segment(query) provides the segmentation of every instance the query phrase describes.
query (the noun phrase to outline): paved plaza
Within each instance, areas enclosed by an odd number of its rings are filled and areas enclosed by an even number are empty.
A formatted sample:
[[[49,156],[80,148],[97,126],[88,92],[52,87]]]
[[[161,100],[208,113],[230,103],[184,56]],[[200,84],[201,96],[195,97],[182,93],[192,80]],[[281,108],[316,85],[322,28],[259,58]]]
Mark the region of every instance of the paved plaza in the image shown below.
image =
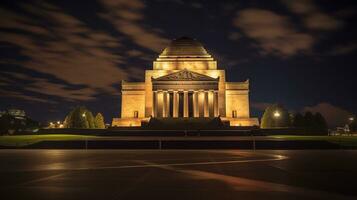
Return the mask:
[[[270,199],[357,199],[357,193],[355,189],[357,177],[357,151],[333,150],[309,150],[291,151],[287,150],[265,151],[219,150],[0,150],[0,157],[0,188],[1,196],[7,199],[128,199]]]

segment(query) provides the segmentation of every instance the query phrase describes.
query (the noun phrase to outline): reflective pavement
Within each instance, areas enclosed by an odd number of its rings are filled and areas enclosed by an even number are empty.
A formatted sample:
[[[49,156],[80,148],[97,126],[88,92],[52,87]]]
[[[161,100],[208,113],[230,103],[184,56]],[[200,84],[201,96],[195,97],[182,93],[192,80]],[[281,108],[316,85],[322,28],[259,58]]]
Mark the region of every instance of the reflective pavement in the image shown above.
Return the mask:
[[[2,199],[125,199],[258,199],[357,199],[357,192],[355,188],[357,177],[357,151],[333,150],[319,150],[293,151],[287,150],[264,151],[220,150],[0,150],[0,192]]]

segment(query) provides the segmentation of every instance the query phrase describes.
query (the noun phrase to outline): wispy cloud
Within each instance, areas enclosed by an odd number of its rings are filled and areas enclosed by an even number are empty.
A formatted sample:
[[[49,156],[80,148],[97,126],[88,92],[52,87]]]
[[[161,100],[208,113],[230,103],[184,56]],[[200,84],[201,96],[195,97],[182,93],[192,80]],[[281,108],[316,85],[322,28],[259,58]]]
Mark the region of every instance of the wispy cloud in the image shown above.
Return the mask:
[[[289,20],[287,16],[280,15],[272,11],[263,9],[258,9],[253,8],[249,9],[246,9],[239,11],[233,21],[233,25],[241,29],[245,34],[247,36],[253,39],[258,42],[258,46],[262,49],[262,54],[270,54],[282,56],[291,56],[296,54],[299,52],[308,52],[312,47],[314,43],[314,39],[311,35],[297,31]]]
[[[115,28],[121,33],[129,37],[133,42],[139,46],[155,52],[161,51],[170,41],[160,34],[159,29],[155,29],[151,27],[146,26],[140,21],[146,18],[142,13],[143,9],[147,6],[141,1],[139,0],[129,0],[131,1],[123,0],[102,0],[100,1],[105,9],[105,12],[98,14],[103,18],[107,20],[114,25]]]
[[[26,61],[13,61],[8,59],[8,62],[2,62],[1,65],[17,65],[32,70],[43,77],[34,77],[33,72],[30,76],[17,77],[31,82],[31,84],[24,86],[25,91],[29,92],[33,92],[33,95],[40,94],[51,96],[58,96],[70,100],[92,100],[98,92],[106,92],[111,94],[118,93],[117,89],[112,86],[119,83],[121,79],[128,79],[132,76],[123,70],[124,62],[122,58],[114,49],[121,47],[121,43],[120,39],[102,31],[91,28],[77,18],[68,14],[63,10],[51,4],[46,3],[42,1],[38,1],[33,4],[20,4],[22,12],[15,12],[5,9],[1,10],[2,23],[0,25],[0,42],[4,44],[9,44],[20,48],[20,54],[26,57]],[[53,83],[53,77],[61,83]],[[44,76],[52,77],[51,79],[44,78]]]
[[[357,52],[357,42],[350,42],[352,43],[345,44],[341,44],[334,47],[332,48],[334,49],[330,50],[329,55],[334,55],[334,56],[338,55],[342,55],[352,53]]]

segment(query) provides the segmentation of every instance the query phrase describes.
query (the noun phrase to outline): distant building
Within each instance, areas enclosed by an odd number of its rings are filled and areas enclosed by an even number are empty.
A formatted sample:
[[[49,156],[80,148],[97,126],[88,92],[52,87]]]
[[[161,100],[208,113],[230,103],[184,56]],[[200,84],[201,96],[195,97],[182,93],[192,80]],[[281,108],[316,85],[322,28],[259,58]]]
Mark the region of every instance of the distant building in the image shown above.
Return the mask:
[[[26,114],[24,110],[16,109],[9,109],[8,108],[7,113],[14,117],[18,119],[24,119],[26,116]]]
[[[145,82],[129,82],[123,81],[122,86],[121,117],[113,119],[112,126],[141,126],[141,121],[148,121],[150,117],[159,118],[208,118],[219,117],[224,121],[229,122],[230,126],[250,126],[259,125],[258,118],[250,118],[249,103],[249,80],[242,82],[227,82],[226,77],[225,70],[217,69],[217,63],[214,59],[198,41],[185,37],[173,40],[169,46],[165,48],[153,64],[153,70],[146,70],[145,75]]]

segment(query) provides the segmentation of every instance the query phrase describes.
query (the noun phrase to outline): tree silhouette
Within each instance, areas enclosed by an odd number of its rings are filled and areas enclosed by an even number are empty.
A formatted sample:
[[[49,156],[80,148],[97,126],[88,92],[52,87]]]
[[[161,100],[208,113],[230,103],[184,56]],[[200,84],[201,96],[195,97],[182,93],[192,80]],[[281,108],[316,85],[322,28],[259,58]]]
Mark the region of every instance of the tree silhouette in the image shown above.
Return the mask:
[[[93,113],[83,106],[80,106],[75,108],[66,116],[65,121],[65,127],[68,128],[95,128],[94,121]]]
[[[299,113],[296,113],[293,120],[293,127],[303,129],[305,133],[315,133],[323,134],[327,132],[327,124],[325,118],[319,113],[318,112],[314,114],[310,112],[307,112],[303,115]]]
[[[304,116],[300,113],[296,113],[298,114],[295,114],[293,121],[293,123],[292,123],[294,127],[301,128],[305,127],[305,123]]]
[[[96,117],[95,115],[95,121],[94,119],[95,123],[95,127],[100,129],[104,129],[105,127],[104,118],[102,114],[101,113],[97,113]]]

